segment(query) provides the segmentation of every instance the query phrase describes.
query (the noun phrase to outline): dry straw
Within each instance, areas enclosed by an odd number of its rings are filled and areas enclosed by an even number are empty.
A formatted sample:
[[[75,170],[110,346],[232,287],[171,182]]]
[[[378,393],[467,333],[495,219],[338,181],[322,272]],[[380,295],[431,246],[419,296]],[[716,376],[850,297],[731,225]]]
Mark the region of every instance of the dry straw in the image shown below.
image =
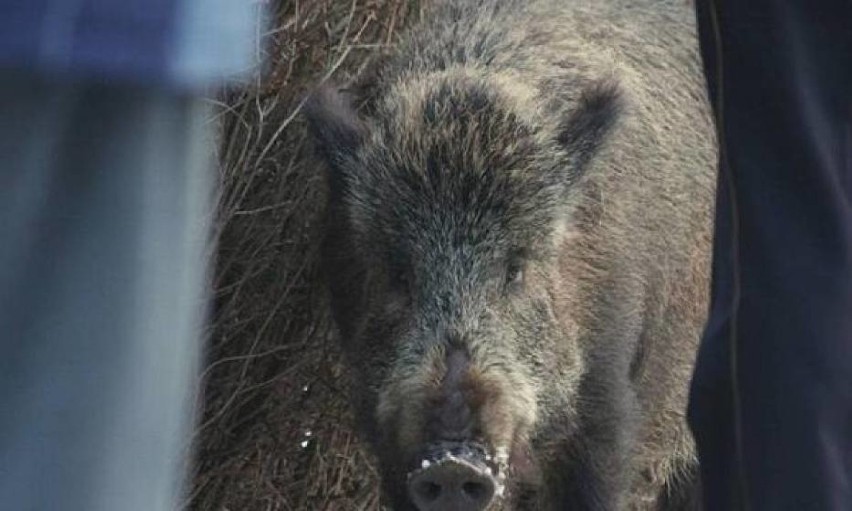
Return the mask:
[[[204,396],[194,442],[196,457],[186,508],[199,511],[380,510],[376,472],[353,430],[345,383],[329,325],[326,300],[319,282],[317,255],[324,195],[323,172],[312,159],[300,110],[306,91],[325,79],[347,84],[396,43],[400,28],[420,16],[421,0],[337,0],[281,1],[272,5],[274,30],[262,35],[258,50],[268,66],[251,87],[224,92],[216,102],[219,139],[218,163],[221,187],[216,221],[219,246],[214,280],[215,296],[212,331],[201,384]]]

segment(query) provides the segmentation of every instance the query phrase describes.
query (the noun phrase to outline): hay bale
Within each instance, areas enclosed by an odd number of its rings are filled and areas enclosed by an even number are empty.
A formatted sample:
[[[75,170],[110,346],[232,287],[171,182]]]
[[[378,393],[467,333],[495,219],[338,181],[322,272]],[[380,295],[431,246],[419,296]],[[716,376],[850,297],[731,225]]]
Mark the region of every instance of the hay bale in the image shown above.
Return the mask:
[[[346,83],[362,72],[369,62],[393,46],[400,28],[420,15],[420,0],[284,0],[274,7],[274,30],[265,35],[268,69],[250,88],[223,93],[217,117],[220,139],[218,158],[221,186],[217,217],[219,245],[215,275],[215,307],[207,363],[200,384],[204,394],[199,425],[193,439],[196,458],[186,508],[201,511],[236,510],[380,510],[377,474],[352,428],[351,412],[328,319],[326,299],[318,281],[317,255],[324,195],[323,174],[309,158],[304,125],[298,114],[306,91],[324,78]]]

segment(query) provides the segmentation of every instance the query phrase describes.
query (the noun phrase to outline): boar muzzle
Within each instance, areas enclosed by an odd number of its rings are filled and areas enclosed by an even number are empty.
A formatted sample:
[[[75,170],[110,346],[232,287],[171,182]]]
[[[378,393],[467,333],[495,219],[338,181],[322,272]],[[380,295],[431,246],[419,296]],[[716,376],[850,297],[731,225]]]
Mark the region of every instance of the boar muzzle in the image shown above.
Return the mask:
[[[440,442],[429,447],[422,459],[420,467],[408,474],[408,487],[409,497],[419,511],[481,511],[487,509],[496,498],[503,494],[503,469],[495,458],[481,445],[471,442]]]

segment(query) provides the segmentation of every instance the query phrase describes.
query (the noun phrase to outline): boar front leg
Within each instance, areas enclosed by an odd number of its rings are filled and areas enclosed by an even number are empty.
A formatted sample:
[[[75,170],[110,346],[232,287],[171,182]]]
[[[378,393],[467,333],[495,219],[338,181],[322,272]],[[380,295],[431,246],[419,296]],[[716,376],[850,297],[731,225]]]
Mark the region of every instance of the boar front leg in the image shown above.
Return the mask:
[[[574,434],[568,439],[551,477],[551,490],[553,509],[579,511],[619,511],[624,508],[629,494],[632,475],[630,462],[635,446],[638,412],[638,402],[627,372],[608,364],[601,364],[597,367],[591,367],[582,381],[578,396],[578,424]]]

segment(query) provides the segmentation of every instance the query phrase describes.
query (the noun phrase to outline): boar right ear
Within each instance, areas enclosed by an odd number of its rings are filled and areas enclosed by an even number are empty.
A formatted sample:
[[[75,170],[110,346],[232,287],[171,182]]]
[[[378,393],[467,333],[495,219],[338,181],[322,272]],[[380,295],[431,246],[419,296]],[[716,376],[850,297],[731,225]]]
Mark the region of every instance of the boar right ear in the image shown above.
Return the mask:
[[[577,169],[582,170],[604,144],[621,116],[623,110],[624,102],[618,86],[613,80],[602,80],[586,88],[582,93],[576,106],[562,121],[559,132],[558,141],[562,146],[572,157]]]
[[[351,157],[366,138],[367,131],[366,124],[360,119],[352,106],[349,97],[336,88],[331,86],[320,86],[308,99],[305,104],[304,109],[309,131],[320,154],[332,168],[333,171],[339,171],[342,162]]]

